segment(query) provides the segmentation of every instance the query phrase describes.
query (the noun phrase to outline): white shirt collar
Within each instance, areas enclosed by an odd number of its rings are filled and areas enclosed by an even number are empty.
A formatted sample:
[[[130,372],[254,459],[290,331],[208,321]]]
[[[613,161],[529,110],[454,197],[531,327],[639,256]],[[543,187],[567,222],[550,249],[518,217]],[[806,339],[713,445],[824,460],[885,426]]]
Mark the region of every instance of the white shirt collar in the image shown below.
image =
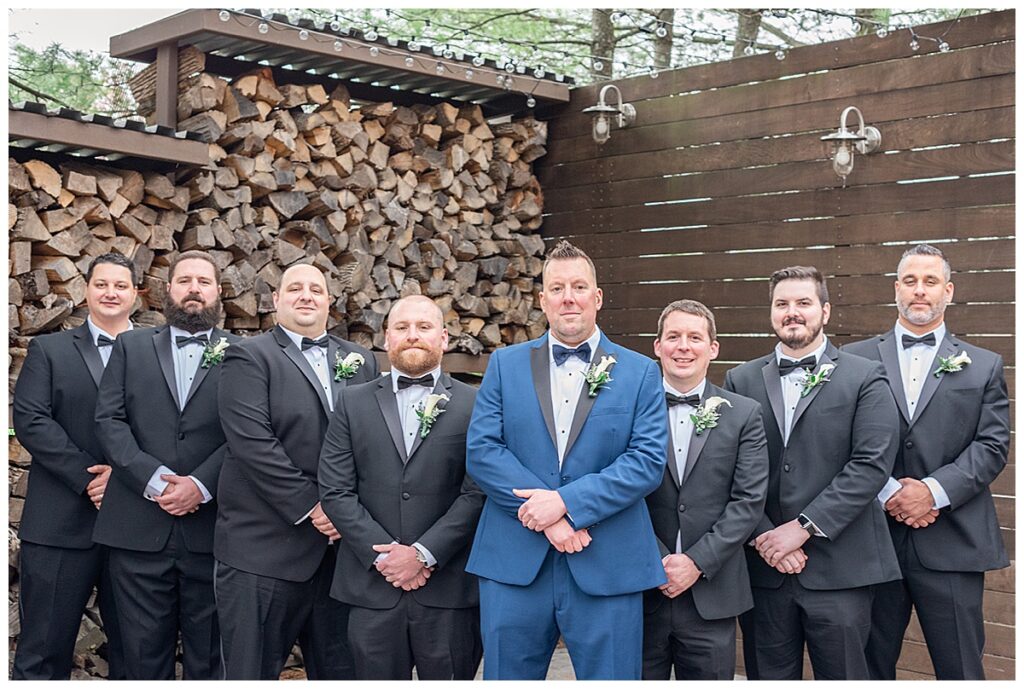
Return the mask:
[[[575,349],[584,343],[580,343],[574,347],[566,344],[557,339],[549,329],[548,336],[549,359],[553,364],[554,360],[552,352],[555,344],[571,349]],[[601,332],[600,328],[595,326],[595,330],[593,334],[584,341],[590,346],[591,354],[591,360],[593,360],[601,338]]]
[[[411,378],[415,377],[408,374],[392,366],[391,373],[392,390],[396,393],[398,392],[398,377],[402,375]],[[440,365],[423,375],[432,375],[433,385],[430,390],[436,385],[441,374],[441,368]]]
[[[212,338],[212,328],[202,331],[191,333],[182,329],[172,325],[170,328],[170,334],[173,341],[178,336],[184,336],[188,337],[203,334],[207,336],[208,340]]]
[[[816,364],[820,362],[821,357],[828,345],[828,340],[827,336],[823,336],[823,341],[815,350],[801,358],[806,358],[806,356],[814,356]],[[781,343],[777,343],[775,348],[776,362],[780,362],[782,358],[791,359],[793,358],[782,353],[782,347]]]
[[[87,323],[93,343],[96,344],[100,333],[111,339],[115,339],[116,337],[107,332],[95,324],[91,317],[92,316],[87,316]],[[130,321],[128,325],[128,330],[132,330],[134,326]]]
[[[301,349],[302,341],[305,336],[291,331],[283,326],[278,325],[293,342],[297,348]],[[316,337],[311,339],[320,339],[328,334],[325,329]]]
[[[934,333],[937,347],[942,342],[946,334],[946,327],[944,322],[929,332],[918,335],[911,332],[898,321],[897,321],[894,328],[894,332],[897,342],[897,349],[902,350],[902,336],[906,334],[916,338],[925,336],[930,333]]]
[[[701,398],[703,398],[707,383],[706,377],[701,380],[701,382],[689,391],[681,392],[669,383],[668,380],[663,377],[663,386],[665,390],[679,396],[686,396],[696,394]]]

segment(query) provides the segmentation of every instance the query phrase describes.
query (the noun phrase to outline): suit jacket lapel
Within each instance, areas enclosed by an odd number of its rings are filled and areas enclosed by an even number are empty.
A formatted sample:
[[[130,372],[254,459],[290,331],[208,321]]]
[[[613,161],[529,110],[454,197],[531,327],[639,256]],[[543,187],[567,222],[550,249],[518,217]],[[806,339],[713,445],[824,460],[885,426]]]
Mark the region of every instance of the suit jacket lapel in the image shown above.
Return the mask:
[[[768,398],[775,417],[781,438],[785,439],[785,414],[783,396],[777,358],[772,355],[762,369],[762,373]]]
[[[667,448],[667,469],[673,480],[674,485],[678,488],[681,484],[681,480],[679,474],[675,454],[675,449],[671,431],[671,429],[669,429]]]
[[[316,392],[321,403],[324,413],[329,417],[331,413],[327,398],[320,382],[310,364],[301,351],[284,331],[277,327],[273,330],[275,338],[282,347],[285,354],[299,369]]]
[[[589,395],[589,386],[585,381],[581,388],[580,396],[577,402],[563,459],[568,456],[598,397]],[[598,344],[592,355],[591,362],[596,363],[607,354],[602,344]]]
[[[442,371],[440,374],[431,394],[447,394],[450,403],[452,394],[451,393],[452,382],[450,377]],[[418,431],[415,436],[414,441],[409,453],[409,460],[411,460],[425,440]],[[442,413],[437,419],[431,429],[431,433],[436,428],[445,415]]]
[[[401,422],[396,398],[393,389],[391,376],[386,376],[379,379],[375,396],[380,408],[391,438],[404,464],[409,460],[406,452]]]
[[[183,407],[180,400],[178,394],[171,347],[173,346],[171,340],[169,326],[164,326],[156,331],[153,336],[153,342],[158,360],[166,382],[179,412]]]
[[[709,434],[713,432],[713,429],[706,429],[698,435],[695,428],[691,435],[683,479],[683,483],[687,480],[707,441]],[[701,400],[701,404],[709,397],[714,396],[714,387],[709,381],[705,386],[705,390]]]
[[[184,406],[187,406],[212,368],[212,366],[204,368],[201,361],[200,366],[197,368],[196,373],[187,395]],[[226,332],[214,327],[211,333],[210,340],[211,345],[216,344],[222,337],[226,339]]]
[[[894,331],[890,331],[887,335],[883,336],[878,343],[879,354],[898,407],[905,420],[910,424],[910,415],[907,406],[905,390],[902,381],[902,375],[900,366],[897,339]]]
[[[814,387],[807,395],[800,397],[793,415],[790,438],[802,415],[827,383],[825,382]],[[838,351],[830,342],[819,359],[815,372],[819,371],[823,365],[830,363],[834,363],[835,358],[838,358]]]
[[[943,374],[937,377],[933,374],[938,365],[938,358],[943,357],[950,357],[955,355],[958,348],[947,332],[947,334],[938,348],[934,359],[926,373],[926,377],[916,407],[913,419],[908,419],[908,423],[911,427],[920,417],[934,395],[942,381],[948,374]]]
[[[551,397],[550,374],[550,359],[547,336],[539,339],[537,344],[530,351],[530,362],[534,388],[550,438],[554,447],[557,448]]]
[[[92,339],[90,329],[87,322],[75,329],[74,334],[74,343],[82,357],[97,387],[99,386],[103,374],[104,368],[100,354]]]

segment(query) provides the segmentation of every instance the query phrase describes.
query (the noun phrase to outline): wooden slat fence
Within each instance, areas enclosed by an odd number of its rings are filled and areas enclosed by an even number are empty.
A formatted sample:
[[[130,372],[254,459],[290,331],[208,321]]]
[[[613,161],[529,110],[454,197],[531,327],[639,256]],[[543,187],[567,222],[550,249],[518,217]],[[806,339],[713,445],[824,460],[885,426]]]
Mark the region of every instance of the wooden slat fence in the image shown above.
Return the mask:
[[[946,313],[951,331],[1004,356],[1011,397],[1015,397],[1014,317],[1015,189],[1015,13],[1010,10],[915,28],[922,36],[943,36],[953,49],[943,54],[928,40],[912,52],[907,30],[790,50],[784,61],[766,54],[618,81],[624,100],[637,106],[637,122],[599,148],[590,137],[590,118],[579,111],[596,102],[600,84],[579,88],[550,122],[549,154],[537,164],[545,196],[545,239],[568,238],[592,255],[605,296],[601,327],[616,340],[650,355],[659,309],[675,298],[697,298],[715,309],[722,346],[710,377],[719,383],[728,367],[767,353],[774,344],[768,322],[767,276],[774,270],[792,264],[815,264],[829,277],[833,311],[827,331],[840,344],[889,330],[895,319],[892,282],[899,257],[908,245],[926,240],[941,247],[954,267],[955,302]],[[1014,678],[1014,570],[989,573],[986,582],[986,667],[989,679]],[[836,129],[842,109],[855,104],[882,134],[882,152],[859,157],[844,189],[833,172],[820,136]],[[1010,464],[992,486],[1005,541],[1014,558],[1015,468],[1012,446]],[[905,678],[930,678],[933,670],[915,617],[906,636],[899,674]]]

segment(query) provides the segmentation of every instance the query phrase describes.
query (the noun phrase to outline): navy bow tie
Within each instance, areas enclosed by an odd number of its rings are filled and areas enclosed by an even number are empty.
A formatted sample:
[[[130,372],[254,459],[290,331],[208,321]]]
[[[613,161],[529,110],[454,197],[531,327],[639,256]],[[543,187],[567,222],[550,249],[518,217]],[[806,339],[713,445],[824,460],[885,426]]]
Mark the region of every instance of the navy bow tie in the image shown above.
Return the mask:
[[[110,338],[103,334],[98,334],[96,344],[97,348],[101,347],[110,346],[114,345],[114,339]]]
[[[785,376],[796,369],[801,368],[809,372],[813,370],[817,364],[815,356],[809,356],[797,361],[790,359],[782,358],[778,364],[780,376]]]
[[[205,346],[208,342],[208,336],[205,334],[197,334],[199,335],[188,336],[180,335],[176,336],[175,341],[178,348],[184,347],[186,344],[195,343]]]
[[[552,349],[553,355],[556,366],[561,366],[570,358],[574,356],[578,358],[585,363],[589,363],[590,359],[591,351],[589,343],[585,342],[574,349],[567,348],[554,343]]]
[[[327,334],[322,337],[315,340],[307,337],[303,337],[301,343],[301,350],[303,351],[315,347],[327,348],[329,340]]]
[[[670,392],[666,391],[665,394],[666,401],[669,408],[679,405],[687,405],[697,408],[700,403],[700,396],[696,394],[681,396],[676,395]]]
[[[930,346],[934,346],[936,342],[935,333],[930,333],[921,337],[914,337],[908,334],[902,334],[902,348],[906,349],[917,344],[922,344]]]
[[[430,373],[418,378],[412,378],[402,375],[399,376],[397,380],[397,386],[399,390],[402,390],[414,386],[422,386],[433,389],[434,384],[433,377]]]

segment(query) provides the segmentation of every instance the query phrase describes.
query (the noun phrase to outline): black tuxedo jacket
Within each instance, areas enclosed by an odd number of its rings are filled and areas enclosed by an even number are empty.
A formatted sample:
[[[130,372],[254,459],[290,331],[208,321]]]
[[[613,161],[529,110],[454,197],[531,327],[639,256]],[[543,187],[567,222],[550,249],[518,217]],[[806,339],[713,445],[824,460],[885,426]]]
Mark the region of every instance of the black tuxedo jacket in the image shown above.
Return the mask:
[[[97,512],[84,490],[95,476],[85,469],[95,464],[107,464],[97,437],[94,416],[98,386],[103,374],[102,359],[94,344],[87,323],[73,330],[35,337],[31,342],[15,388],[13,404],[13,421],[18,440],[32,456],[27,493],[19,534],[22,540],[48,546],[83,549],[93,546],[92,534]]]
[[[96,408],[96,430],[103,450],[113,468],[94,530],[94,541],[115,547],[144,552],[158,552],[166,545],[175,519],[179,520],[188,551],[208,554],[212,549],[217,484],[225,448],[217,410],[217,389],[221,371],[220,364],[198,369],[181,412],[178,404],[169,325],[138,329],[118,335],[100,386]],[[152,475],[162,464],[181,477],[191,475],[199,479],[215,499],[199,506],[198,512],[179,517],[170,516],[155,502],[144,497],[144,491]],[[239,338],[215,327],[210,342],[226,338],[234,347]]]
[[[227,350],[220,396],[221,421],[228,445],[218,492],[219,506],[214,543],[214,557],[229,566],[252,574],[299,582],[310,580],[318,568],[328,546],[328,539],[303,518],[319,501],[317,470],[321,447],[330,420],[328,403],[316,374],[299,348],[279,326]],[[346,386],[376,378],[379,368],[371,351],[330,335],[327,355],[335,408],[339,394]],[[337,355],[343,358],[352,352],[359,352],[366,360],[353,377],[334,382],[333,367]]]
[[[710,620],[732,617],[754,607],[743,549],[763,513],[768,482],[768,454],[760,407],[756,402],[707,383],[701,402],[714,395],[726,399],[732,406],[720,405],[717,425],[691,437],[685,475],[680,478],[674,457],[675,451],[670,434],[667,467],[662,484],[646,498],[662,556],[675,552],[677,532],[683,550],[704,574],[691,588],[695,605],[702,618]],[[655,609],[669,600],[656,588],[645,593],[647,610]]]
[[[442,373],[432,392],[451,397],[425,439],[418,435],[407,458],[399,414],[390,376],[345,390],[327,433],[320,464],[320,489],[323,508],[342,535],[331,595],[338,600],[365,608],[390,609],[398,603],[404,591],[389,584],[373,565],[378,554],[371,546],[396,541],[407,546],[419,541],[437,560],[436,568],[425,586],[410,593],[418,603],[429,607],[462,608],[479,605],[477,578],[464,571],[485,496],[466,473],[466,434],[477,390]]]
[[[900,579],[900,571],[882,511],[878,509],[876,496],[891,474],[899,434],[895,421],[898,411],[879,364],[839,350],[829,343],[815,372],[828,362],[835,365],[829,381],[817,386],[797,403],[788,445],[783,444],[784,409],[781,382],[774,353],[740,365],[727,373],[724,387],[760,402],[768,443],[770,470],[765,514],[753,533],[755,537],[804,513],[827,537],[813,536],[802,546],[809,560],[799,575],[786,575],[768,566],[752,546],[746,549],[752,586],[778,588],[786,576],[797,576],[804,588],[822,590],[853,588]]]
[[[934,524],[922,529],[913,529],[887,517],[895,546],[901,551],[912,541],[920,562],[930,569],[944,571],[986,571],[1008,566],[1009,562],[1000,533],[989,485],[1006,465],[1010,437],[1009,406],[1002,359],[995,353],[969,344],[947,334],[938,347],[937,357],[952,357],[965,350],[972,361],[960,371],[935,377],[938,359],[931,364],[913,419],[909,419],[899,362],[897,339],[892,330],[884,335],[845,346],[844,350],[882,363],[899,410],[899,445],[892,477],[935,478],[947,493],[951,504],[943,510]]]

